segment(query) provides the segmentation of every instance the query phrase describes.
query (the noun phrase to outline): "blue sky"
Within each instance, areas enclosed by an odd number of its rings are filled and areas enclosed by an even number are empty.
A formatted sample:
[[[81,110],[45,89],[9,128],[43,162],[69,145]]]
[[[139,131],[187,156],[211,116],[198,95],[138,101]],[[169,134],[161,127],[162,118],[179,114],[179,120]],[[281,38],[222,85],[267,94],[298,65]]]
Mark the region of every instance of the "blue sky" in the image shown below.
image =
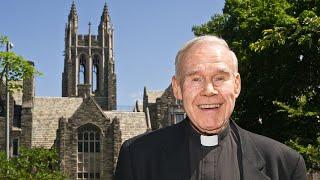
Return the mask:
[[[174,60],[176,53],[183,44],[194,36],[191,30],[192,26],[202,24],[208,21],[212,15],[222,12],[224,4],[223,0],[130,0],[108,0],[107,3],[111,17],[115,30],[115,55],[117,79],[117,95],[118,105],[126,105],[130,106],[134,104],[135,100],[142,99],[143,87],[145,86],[150,90],[163,90],[170,84],[171,78],[174,73]],[[10,40],[14,43],[14,51],[28,59],[34,61],[38,70],[44,73],[44,76],[36,78],[36,96],[61,96],[61,75],[63,70],[64,32],[72,0],[3,0],[0,5],[0,34],[9,36]],[[87,34],[89,20],[92,25],[91,27],[93,34],[96,34],[105,1],[103,0],[77,0],[76,4],[79,21],[78,33],[83,34]]]

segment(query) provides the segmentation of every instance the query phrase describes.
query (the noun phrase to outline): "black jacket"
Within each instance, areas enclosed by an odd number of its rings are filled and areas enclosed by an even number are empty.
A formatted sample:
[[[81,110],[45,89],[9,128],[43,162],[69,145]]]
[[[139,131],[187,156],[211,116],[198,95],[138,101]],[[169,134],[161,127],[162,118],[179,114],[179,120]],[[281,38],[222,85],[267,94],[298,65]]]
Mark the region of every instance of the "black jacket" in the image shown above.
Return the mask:
[[[190,175],[188,139],[186,133],[188,120],[187,119],[177,124],[142,135],[126,141],[125,141],[121,148],[115,173],[115,180],[186,180],[190,179]],[[236,127],[240,141],[242,153],[241,175],[243,180],[306,180],[306,170],[303,158],[295,151],[283,144],[269,138],[249,132],[237,126],[234,122],[230,121],[232,125]]]

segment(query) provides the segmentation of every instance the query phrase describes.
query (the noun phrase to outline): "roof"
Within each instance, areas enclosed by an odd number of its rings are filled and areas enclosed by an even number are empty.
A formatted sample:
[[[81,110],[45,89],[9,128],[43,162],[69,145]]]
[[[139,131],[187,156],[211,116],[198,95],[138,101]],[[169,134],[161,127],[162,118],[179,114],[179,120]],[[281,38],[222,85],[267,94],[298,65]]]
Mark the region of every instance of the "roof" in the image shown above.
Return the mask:
[[[149,90],[145,92],[147,93],[146,94],[148,97],[148,103],[156,103],[156,99],[160,97],[161,97],[164,92],[165,91],[153,90]]]
[[[71,117],[81,104],[82,104],[83,100],[82,98],[58,97],[35,97],[34,103],[33,114],[32,143],[32,145],[42,146],[48,148],[52,147],[53,143],[56,138],[56,131],[58,128],[59,122],[59,118],[63,117],[67,118]]]
[[[128,139],[146,132],[148,130],[146,117],[144,112],[129,112],[111,111],[104,111],[105,115],[111,119],[113,120],[116,116],[119,120],[119,126],[121,133],[121,141],[123,142]]]

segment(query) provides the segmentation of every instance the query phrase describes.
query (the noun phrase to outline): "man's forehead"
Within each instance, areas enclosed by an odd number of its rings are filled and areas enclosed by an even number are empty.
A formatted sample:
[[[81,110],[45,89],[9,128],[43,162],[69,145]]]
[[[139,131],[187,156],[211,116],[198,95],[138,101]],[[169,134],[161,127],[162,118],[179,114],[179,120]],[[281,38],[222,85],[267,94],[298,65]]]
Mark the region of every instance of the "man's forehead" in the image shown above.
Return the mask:
[[[203,41],[195,44],[188,48],[187,53],[185,54],[192,53],[190,54],[199,53],[208,53],[206,52],[216,53],[218,54],[224,52],[228,52],[229,50],[229,48],[221,44],[219,44],[207,41]]]
[[[191,47],[188,50],[182,59],[183,63],[181,64],[184,66],[194,66],[198,64],[211,63],[215,63],[219,64],[220,63],[224,63],[228,65],[229,67],[233,69],[235,65],[234,65],[230,50],[224,46],[207,42],[201,42],[203,43],[196,44]]]
[[[222,61],[217,61],[213,62],[211,61],[203,63],[197,63],[185,65],[187,66],[185,69],[184,74],[186,75],[190,75],[203,72],[221,73],[231,73],[231,69],[229,67],[226,63]]]

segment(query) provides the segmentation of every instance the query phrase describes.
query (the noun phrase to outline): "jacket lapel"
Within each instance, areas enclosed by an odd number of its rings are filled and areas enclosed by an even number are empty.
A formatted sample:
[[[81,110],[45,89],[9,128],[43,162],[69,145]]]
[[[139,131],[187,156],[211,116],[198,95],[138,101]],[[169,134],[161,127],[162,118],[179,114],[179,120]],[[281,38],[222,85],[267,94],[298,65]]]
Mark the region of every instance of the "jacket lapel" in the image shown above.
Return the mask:
[[[185,120],[178,124],[172,132],[174,132],[171,137],[167,140],[170,141],[168,146],[164,147],[162,155],[163,162],[167,162],[165,167],[162,165],[161,169],[162,169],[161,173],[162,179],[171,180],[183,180],[190,179],[189,148],[188,142],[187,127],[188,120]],[[242,156],[242,172],[243,180],[251,179],[266,180],[271,180],[265,173],[265,162],[263,158],[253,142],[247,131],[237,126],[234,122],[230,121],[236,128],[239,136],[241,146]]]
[[[257,149],[251,138],[248,133],[250,133],[249,132],[241,128],[234,123],[235,122],[229,121],[235,126],[238,131],[238,133],[240,140],[242,155],[242,160],[243,178],[241,178],[245,180],[249,179],[270,180],[270,179],[265,173],[265,162],[259,151]]]

